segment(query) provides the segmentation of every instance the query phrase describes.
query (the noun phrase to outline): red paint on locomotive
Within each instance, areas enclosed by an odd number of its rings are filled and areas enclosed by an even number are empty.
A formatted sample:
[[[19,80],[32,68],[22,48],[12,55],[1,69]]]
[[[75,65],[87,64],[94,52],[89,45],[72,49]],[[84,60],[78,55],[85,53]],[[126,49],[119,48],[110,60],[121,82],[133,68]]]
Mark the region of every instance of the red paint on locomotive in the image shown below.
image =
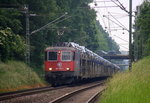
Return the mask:
[[[46,61],[44,62],[45,66],[45,71],[48,71],[46,72],[51,71],[51,72],[58,71],[74,71],[74,51],[64,50],[49,50],[45,51],[47,58],[46,56]]]

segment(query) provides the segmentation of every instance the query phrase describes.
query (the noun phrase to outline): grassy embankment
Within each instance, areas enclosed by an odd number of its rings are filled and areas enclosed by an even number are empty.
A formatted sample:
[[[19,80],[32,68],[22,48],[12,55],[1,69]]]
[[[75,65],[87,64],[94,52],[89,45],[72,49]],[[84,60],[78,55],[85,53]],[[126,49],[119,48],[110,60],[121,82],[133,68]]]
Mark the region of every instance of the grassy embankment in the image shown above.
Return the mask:
[[[24,63],[15,61],[9,61],[8,63],[4,63],[0,62],[0,92],[5,92],[18,90],[22,89],[26,89],[40,87],[45,86],[46,84],[35,72]]]
[[[150,103],[150,56],[149,56],[133,64],[132,72],[127,71],[123,73],[119,73],[115,75],[114,76],[112,79],[108,80],[108,87],[106,91],[103,94],[101,98],[102,98],[100,103]]]

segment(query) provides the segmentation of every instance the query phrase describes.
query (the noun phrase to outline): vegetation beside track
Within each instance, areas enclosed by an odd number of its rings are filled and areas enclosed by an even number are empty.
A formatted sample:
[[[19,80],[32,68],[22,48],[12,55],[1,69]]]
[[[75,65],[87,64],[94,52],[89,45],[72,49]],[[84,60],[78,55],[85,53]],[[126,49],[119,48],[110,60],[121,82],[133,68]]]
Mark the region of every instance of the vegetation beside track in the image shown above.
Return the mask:
[[[113,78],[108,81],[108,86],[107,90],[103,93],[101,101],[101,103],[150,103],[150,69],[150,56],[147,57],[133,64],[132,71],[133,72],[128,71],[116,74]]]
[[[5,63],[0,62],[0,92],[5,92],[18,90],[25,89],[40,87],[44,86],[47,84],[36,74],[37,73],[33,71],[32,68],[28,67],[25,63],[16,61],[7,61],[9,62]]]

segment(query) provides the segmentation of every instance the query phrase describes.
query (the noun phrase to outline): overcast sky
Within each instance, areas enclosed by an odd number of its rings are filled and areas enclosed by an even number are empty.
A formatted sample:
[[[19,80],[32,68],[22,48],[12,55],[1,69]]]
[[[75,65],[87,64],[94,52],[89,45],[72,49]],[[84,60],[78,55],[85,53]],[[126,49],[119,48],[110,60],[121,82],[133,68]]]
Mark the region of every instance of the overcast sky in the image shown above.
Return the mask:
[[[116,6],[116,0],[94,0],[95,3],[91,4],[91,7],[94,7],[97,12],[97,18],[100,22],[103,27],[109,34],[117,43],[119,46],[120,44],[120,50],[123,51],[128,51],[128,48],[129,34],[127,30],[122,30],[124,29],[122,28],[130,30],[129,29],[129,17],[127,13],[119,8],[119,7],[113,7],[115,6]],[[132,0],[133,12],[136,10],[136,6],[140,5],[143,1],[144,0]],[[129,0],[119,0],[120,3],[125,7],[128,12],[129,10]],[[134,17],[133,19],[133,25],[134,23]],[[111,1],[115,1],[115,2],[114,4],[114,2]],[[102,16],[106,15],[105,16],[105,17]],[[114,6],[112,7],[109,6]],[[95,5],[96,3],[96,7]],[[104,1],[106,2],[103,2]],[[134,13],[133,14],[134,16]]]

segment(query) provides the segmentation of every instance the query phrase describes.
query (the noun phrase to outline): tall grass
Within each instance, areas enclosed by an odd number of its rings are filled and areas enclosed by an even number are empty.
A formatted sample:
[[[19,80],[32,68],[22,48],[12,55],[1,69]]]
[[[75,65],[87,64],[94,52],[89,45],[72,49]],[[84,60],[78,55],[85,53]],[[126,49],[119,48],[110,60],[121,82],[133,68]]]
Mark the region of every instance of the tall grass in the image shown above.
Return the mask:
[[[13,90],[26,89],[36,87],[40,87],[45,85],[44,81],[40,79],[36,73],[24,63],[15,61],[10,61],[7,63],[2,63],[1,61],[0,66],[0,92],[15,91]]]
[[[107,90],[103,93],[101,101],[101,103],[150,103],[150,56],[146,58],[133,64],[132,71],[128,71],[121,73],[116,74],[112,79],[108,80],[108,86]]]

